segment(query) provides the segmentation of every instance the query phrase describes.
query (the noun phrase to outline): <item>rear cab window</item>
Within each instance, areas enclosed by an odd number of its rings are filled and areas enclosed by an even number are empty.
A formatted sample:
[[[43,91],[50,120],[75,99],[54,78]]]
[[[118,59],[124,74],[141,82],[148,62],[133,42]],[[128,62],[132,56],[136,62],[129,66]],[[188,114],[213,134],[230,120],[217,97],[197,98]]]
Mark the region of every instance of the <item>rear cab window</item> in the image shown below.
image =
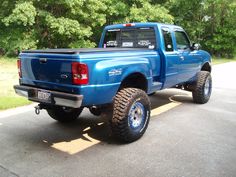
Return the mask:
[[[115,29],[111,29],[106,31],[103,46],[105,48],[110,48],[114,47],[125,48],[145,48],[152,49],[156,48],[156,38],[155,31],[153,27],[150,27],[146,28],[127,28]]]

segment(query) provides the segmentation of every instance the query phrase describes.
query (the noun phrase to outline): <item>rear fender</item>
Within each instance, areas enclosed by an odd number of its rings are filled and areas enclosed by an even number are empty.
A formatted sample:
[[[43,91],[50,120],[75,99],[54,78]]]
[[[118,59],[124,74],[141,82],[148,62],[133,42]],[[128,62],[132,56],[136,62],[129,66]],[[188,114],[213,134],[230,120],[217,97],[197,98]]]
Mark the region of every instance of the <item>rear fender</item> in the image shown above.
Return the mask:
[[[82,104],[85,106],[92,105],[97,105],[102,104],[111,103],[114,97],[118,91],[123,80],[133,73],[140,73],[145,76],[145,78],[149,79],[151,74],[150,64],[149,63],[147,59],[137,59],[137,58],[134,60],[128,59],[103,60],[96,63],[93,68],[90,74],[89,85],[81,86],[80,93],[85,96]]]
[[[151,76],[151,71],[149,61],[146,59],[126,60],[128,59],[115,59],[117,60],[102,61],[97,63],[95,68],[94,75],[96,74],[100,78],[96,77],[96,83],[110,84],[113,83],[120,83],[127,77],[131,74],[133,73],[137,73],[137,72],[142,74],[147,78]]]
[[[203,71],[207,71],[211,73],[212,69],[211,63],[207,61],[203,63],[201,67],[202,72]]]

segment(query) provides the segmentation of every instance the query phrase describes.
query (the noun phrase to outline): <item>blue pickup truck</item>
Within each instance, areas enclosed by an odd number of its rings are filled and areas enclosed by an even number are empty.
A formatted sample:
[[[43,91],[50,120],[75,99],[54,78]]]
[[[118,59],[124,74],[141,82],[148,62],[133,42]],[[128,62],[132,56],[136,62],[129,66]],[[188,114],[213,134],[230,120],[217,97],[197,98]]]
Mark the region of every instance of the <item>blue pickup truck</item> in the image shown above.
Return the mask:
[[[18,64],[19,78],[19,85],[14,85],[15,93],[27,97],[30,101],[40,102],[35,111],[38,113],[40,109],[46,109],[50,117],[61,122],[69,122],[78,118],[84,107],[89,108],[90,112],[95,115],[105,114],[110,115],[109,120],[114,136],[125,142],[131,142],[140,138],[147,129],[150,117],[150,103],[148,95],[152,94],[159,90],[167,88],[181,88],[192,92],[193,101],[200,104],[207,103],[210,97],[212,88],[211,69],[211,56],[205,51],[199,49],[199,44],[191,43],[185,31],[179,26],[157,23],[130,23],[106,26],[103,32],[98,48],[84,49],[59,49],[33,50],[23,51],[19,56]]]

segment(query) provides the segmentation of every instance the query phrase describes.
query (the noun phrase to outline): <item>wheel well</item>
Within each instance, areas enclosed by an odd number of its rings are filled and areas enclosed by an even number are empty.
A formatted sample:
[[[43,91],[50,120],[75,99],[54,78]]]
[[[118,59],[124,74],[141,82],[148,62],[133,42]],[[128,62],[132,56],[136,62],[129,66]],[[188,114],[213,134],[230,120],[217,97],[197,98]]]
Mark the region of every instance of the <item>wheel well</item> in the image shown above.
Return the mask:
[[[133,88],[138,88],[146,92],[147,92],[147,81],[144,75],[140,73],[134,73],[128,76],[123,80],[119,89],[120,90],[124,88],[132,87]]]
[[[207,71],[211,73],[211,66],[208,62],[206,63],[202,66],[201,71]]]

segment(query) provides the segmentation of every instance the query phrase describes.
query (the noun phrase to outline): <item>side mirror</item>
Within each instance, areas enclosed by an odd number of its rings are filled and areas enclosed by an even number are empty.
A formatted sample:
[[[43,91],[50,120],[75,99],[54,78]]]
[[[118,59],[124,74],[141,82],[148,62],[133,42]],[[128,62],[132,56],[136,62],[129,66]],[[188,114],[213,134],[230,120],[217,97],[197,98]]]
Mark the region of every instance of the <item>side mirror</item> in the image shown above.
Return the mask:
[[[199,50],[201,47],[201,45],[197,43],[193,43],[192,48],[192,50]]]

